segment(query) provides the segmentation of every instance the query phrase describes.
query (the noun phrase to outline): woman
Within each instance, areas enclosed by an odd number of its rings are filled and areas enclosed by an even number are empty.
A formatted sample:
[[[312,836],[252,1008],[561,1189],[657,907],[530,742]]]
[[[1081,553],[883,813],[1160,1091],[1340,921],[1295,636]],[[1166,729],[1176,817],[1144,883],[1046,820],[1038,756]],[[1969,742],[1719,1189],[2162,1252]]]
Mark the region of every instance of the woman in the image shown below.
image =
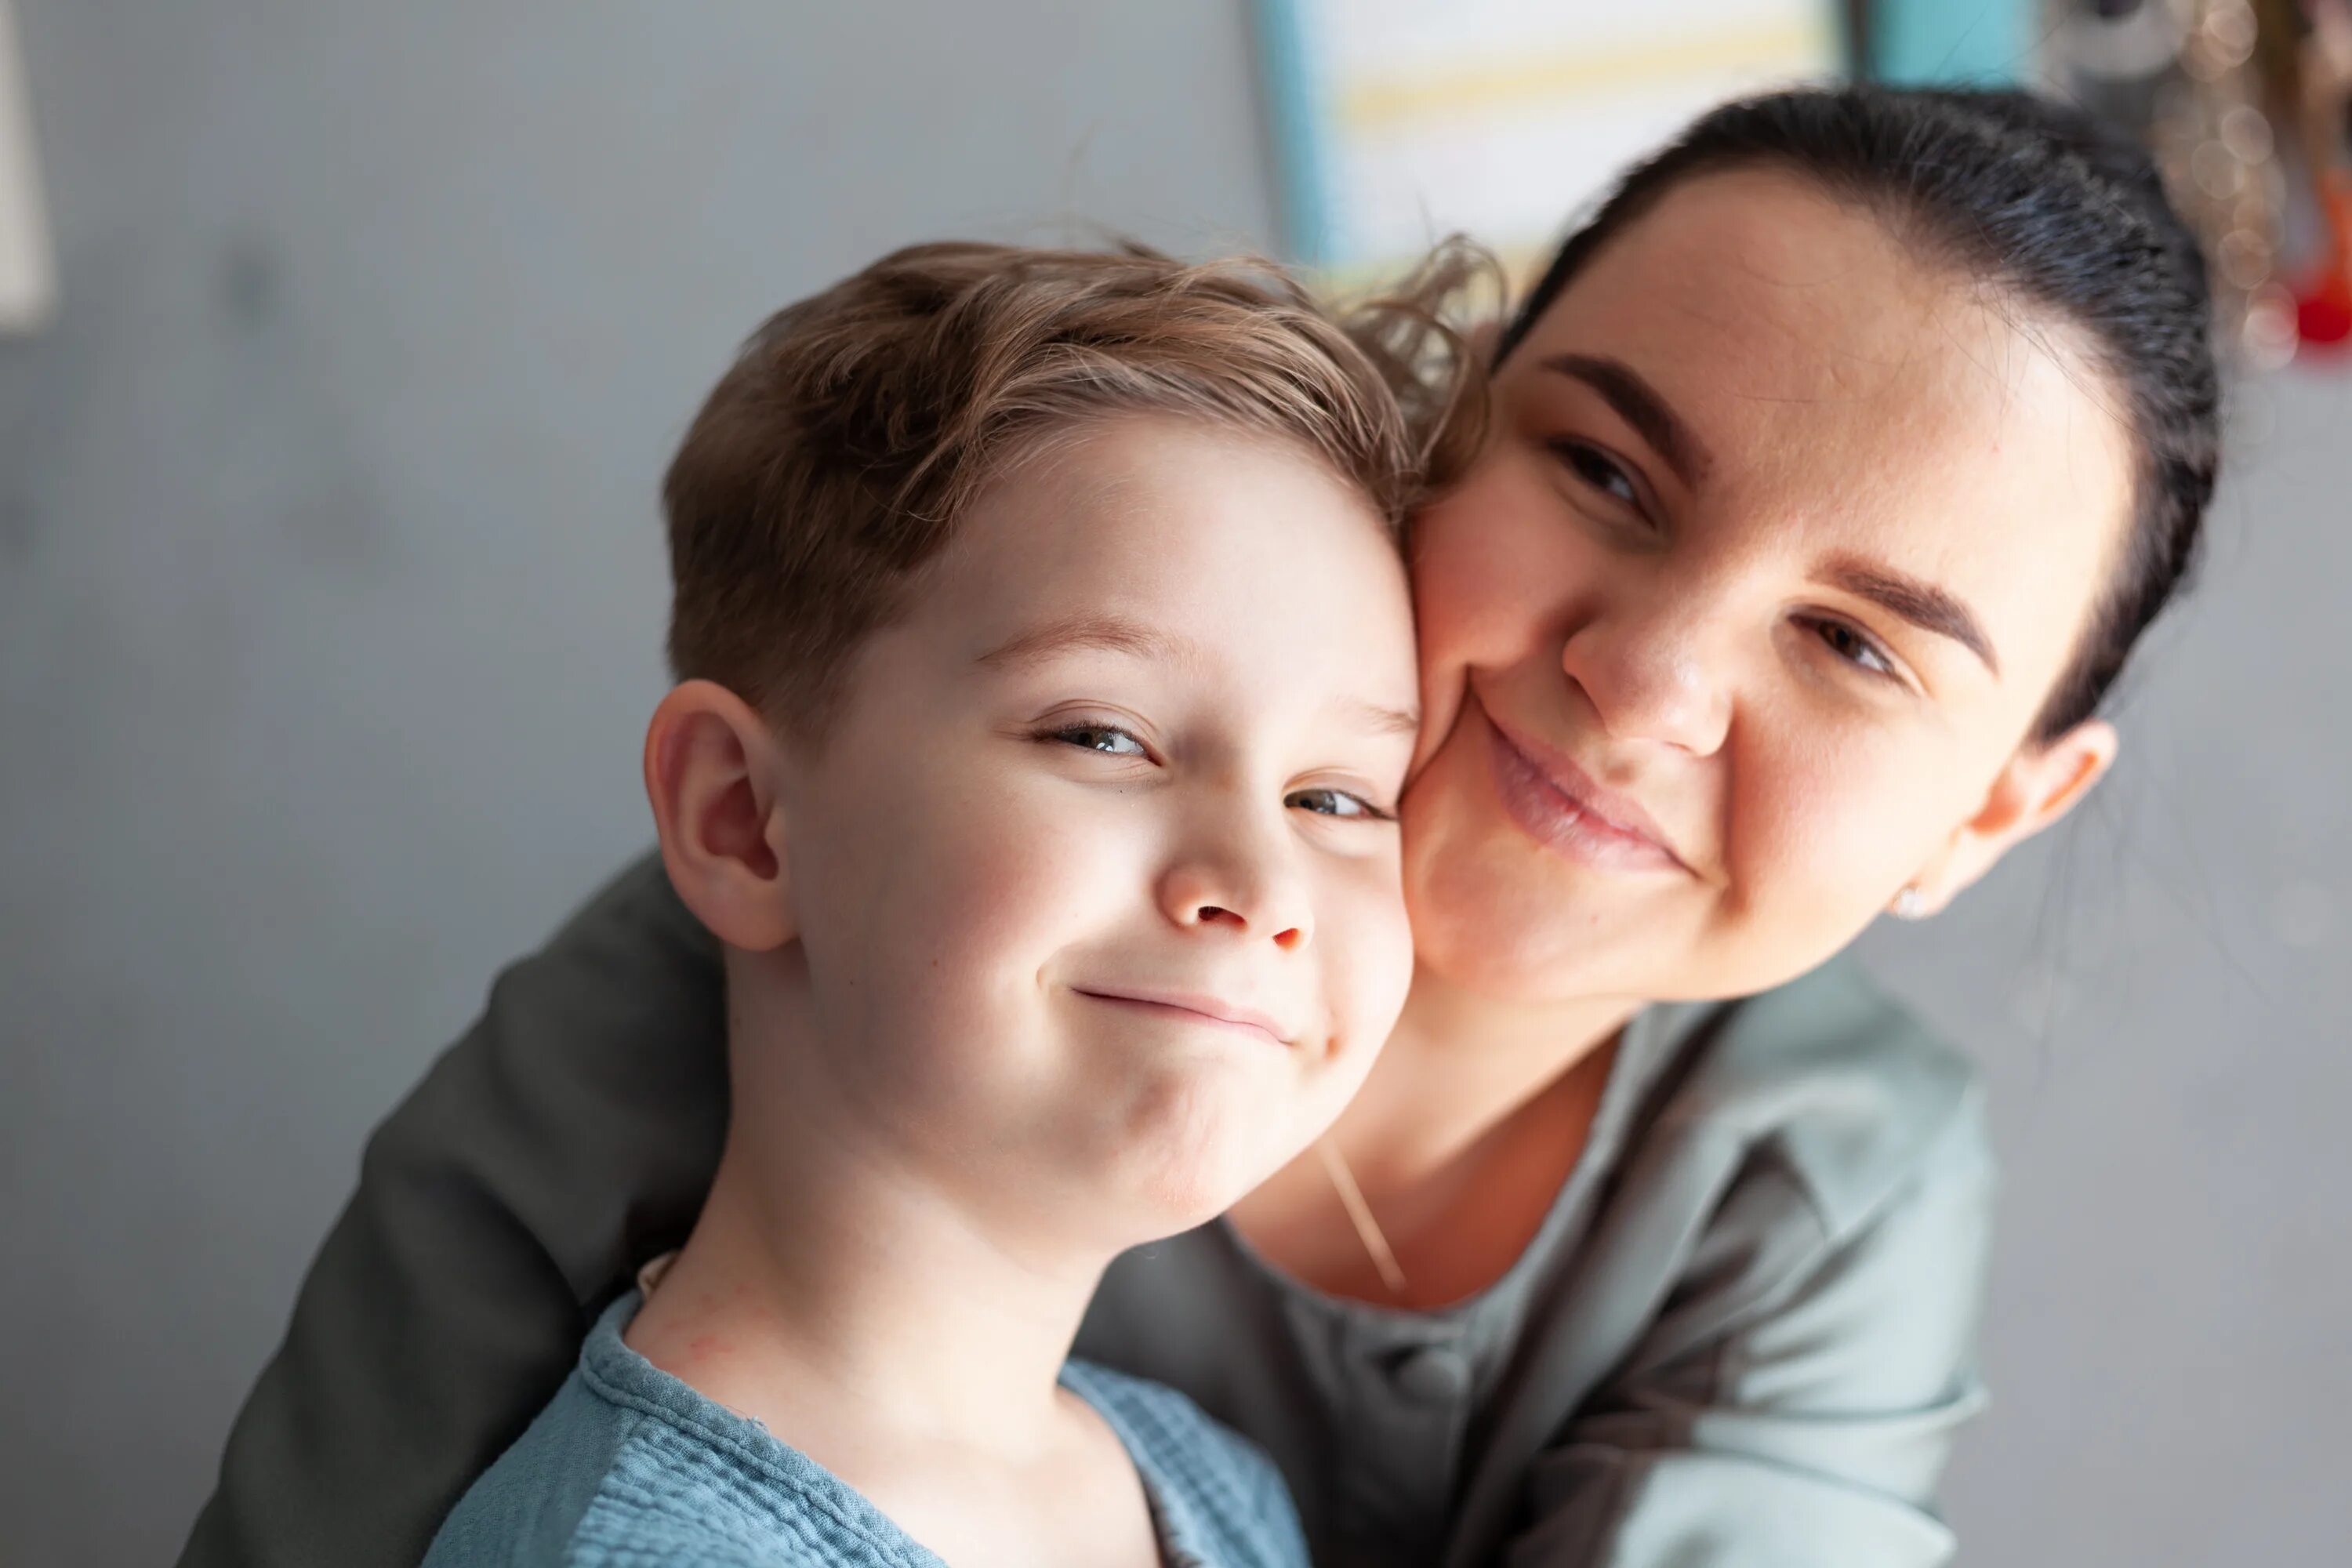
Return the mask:
[[[1497,343],[1490,438],[1466,480],[1419,520],[1412,543],[1428,728],[1403,816],[1418,964],[1403,1023],[1325,1149],[1279,1173],[1224,1221],[1121,1261],[1097,1299],[1081,1352],[1171,1382],[1266,1446],[1291,1479],[1321,1562],[1338,1564],[1927,1563],[1950,1552],[1931,1493],[1954,1431],[1979,1401],[1970,1362],[1990,1195],[1978,1100],[1963,1065],[1826,961],[1880,910],[1929,915],[2096,784],[2117,747],[2096,706],[2189,562],[2217,466],[2217,400],[2201,264],[2146,164],[2067,112],[2014,96],[1853,90],[1782,94],[1714,111],[1627,182],[1563,250]],[[589,1313],[692,1219],[723,1125],[717,965],[652,866],[638,867],[497,987],[488,1014],[373,1140],[359,1192],[306,1284],[288,1342],[242,1415],[187,1563],[411,1562],[445,1508],[562,1378]]]

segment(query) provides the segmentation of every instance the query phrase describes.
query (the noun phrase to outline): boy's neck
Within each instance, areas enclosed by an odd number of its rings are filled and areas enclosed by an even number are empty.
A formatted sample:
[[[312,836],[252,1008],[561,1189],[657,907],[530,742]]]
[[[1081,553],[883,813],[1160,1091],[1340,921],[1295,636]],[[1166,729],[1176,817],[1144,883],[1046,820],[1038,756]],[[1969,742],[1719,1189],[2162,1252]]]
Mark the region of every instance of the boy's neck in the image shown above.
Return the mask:
[[[991,1210],[922,1173],[834,1091],[806,1045],[814,1022],[793,1004],[792,988],[751,983],[734,987],[730,1047],[733,1106],[719,1173],[693,1234],[627,1331],[627,1342],[660,1367],[845,1473],[861,1454],[976,1451],[1014,1459],[1051,1445],[1067,1414],[1056,1377],[1110,1254],[1013,1229],[1003,1208]]]

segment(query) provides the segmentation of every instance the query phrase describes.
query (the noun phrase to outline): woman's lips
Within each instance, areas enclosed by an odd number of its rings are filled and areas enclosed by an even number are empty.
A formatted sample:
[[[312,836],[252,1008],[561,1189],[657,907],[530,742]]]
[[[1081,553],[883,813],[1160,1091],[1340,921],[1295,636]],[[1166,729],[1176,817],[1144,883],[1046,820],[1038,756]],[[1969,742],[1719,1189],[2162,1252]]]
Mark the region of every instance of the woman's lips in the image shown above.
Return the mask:
[[[1629,799],[1605,792],[1570,759],[1514,737],[1484,709],[1489,738],[1489,753],[1500,798],[1512,819],[1536,841],[1574,861],[1601,869],[1626,871],[1689,870],[1644,812]]]

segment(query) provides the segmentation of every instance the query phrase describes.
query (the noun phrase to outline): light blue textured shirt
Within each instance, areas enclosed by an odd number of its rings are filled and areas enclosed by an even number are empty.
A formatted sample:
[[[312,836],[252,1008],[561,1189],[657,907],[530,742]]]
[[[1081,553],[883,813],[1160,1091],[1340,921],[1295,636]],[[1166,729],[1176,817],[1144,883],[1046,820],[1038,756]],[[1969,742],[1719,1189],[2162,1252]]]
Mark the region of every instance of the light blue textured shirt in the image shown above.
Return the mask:
[[[782,1563],[863,1568],[944,1568],[940,1560],[838,1478],[751,1420],[721,1406],[637,1354],[621,1337],[643,1298],[634,1290],[603,1313],[566,1384],[520,1439],[467,1492],[435,1537],[425,1568],[755,1568]],[[1279,1475],[1257,1450],[1170,1388],[1074,1361],[1060,1381],[1103,1415],[1136,1463],[1169,1568],[1307,1568],[1308,1556],[1291,1501]]]

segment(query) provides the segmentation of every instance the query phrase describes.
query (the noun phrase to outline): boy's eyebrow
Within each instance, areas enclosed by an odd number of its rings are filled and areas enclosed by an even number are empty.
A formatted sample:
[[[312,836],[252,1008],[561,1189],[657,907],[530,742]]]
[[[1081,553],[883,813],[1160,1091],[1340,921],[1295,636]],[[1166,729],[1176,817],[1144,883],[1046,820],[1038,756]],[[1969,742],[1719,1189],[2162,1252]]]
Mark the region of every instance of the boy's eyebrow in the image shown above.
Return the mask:
[[[1393,708],[1366,700],[1350,699],[1345,706],[1364,727],[1375,732],[1413,736],[1419,734],[1421,715],[1414,710]]]
[[[1118,652],[1143,658],[1183,662],[1198,660],[1198,646],[1186,639],[1114,615],[1074,616],[1024,632],[980,656],[976,662],[992,668],[1014,668],[1034,665],[1066,653],[1085,650]]]
[[[1202,655],[1198,643],[1112,614],[1070,616],[1018,635],[979,657],[977,663],[994,669],[1027,668],[1072,651],[1113,651],[1141,658],[1183,663],[1198,662]],[[1372,732],[1418,735],[1422,717],[1414,709],[1392,707],[1351,697],[1341,702],[1349,718]]]

